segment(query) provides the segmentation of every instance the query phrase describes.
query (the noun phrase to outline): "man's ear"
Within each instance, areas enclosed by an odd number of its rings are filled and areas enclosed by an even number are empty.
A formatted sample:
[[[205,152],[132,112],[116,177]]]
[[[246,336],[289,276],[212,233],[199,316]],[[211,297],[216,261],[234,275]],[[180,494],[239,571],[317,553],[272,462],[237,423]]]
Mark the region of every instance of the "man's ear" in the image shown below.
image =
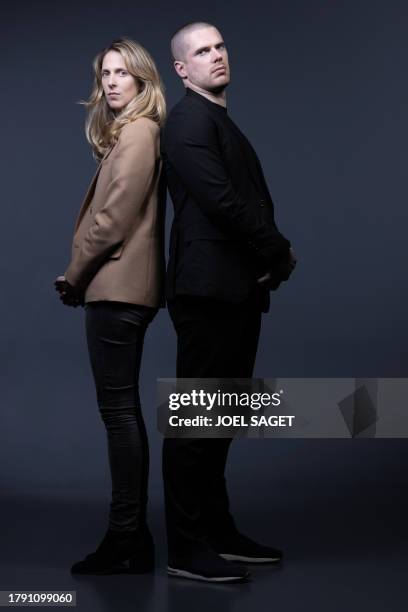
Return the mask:
[[[182,78],[186,78],[187,76],[184,65],[184,62],[177,60],[175,60],[174,63],[174,67],[179,77],[180,76]]]

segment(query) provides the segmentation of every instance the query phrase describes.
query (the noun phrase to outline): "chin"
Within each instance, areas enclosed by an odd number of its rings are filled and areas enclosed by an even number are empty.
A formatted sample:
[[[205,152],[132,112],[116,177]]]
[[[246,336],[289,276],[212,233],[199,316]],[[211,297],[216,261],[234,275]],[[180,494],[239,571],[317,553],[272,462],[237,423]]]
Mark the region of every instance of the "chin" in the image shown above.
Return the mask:
[[[223,91],[228,85],[229,84],[229,80],[230,79],[226,78],[225,79],[221,79],[216,83],[211,83],[209,87],[209,91],[211,91],[215,93],[219,93]]]
[[[213,83],[215,87],[225,87],[229,84],[230,80],[230,78],[228,74],[223,74],[218,77],[216,77],[216,79]]]

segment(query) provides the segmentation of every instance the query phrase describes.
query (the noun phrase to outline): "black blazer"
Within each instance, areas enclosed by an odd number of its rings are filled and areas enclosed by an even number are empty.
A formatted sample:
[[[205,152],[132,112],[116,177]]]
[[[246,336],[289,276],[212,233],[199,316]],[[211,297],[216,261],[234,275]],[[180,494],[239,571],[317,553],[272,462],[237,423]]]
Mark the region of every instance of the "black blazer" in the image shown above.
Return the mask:
[[[167,299],[171,300],[177,295],[198,295],[236,302],[244,300],[250,293],[259,289],[257,279],[267,271],[271,271],[279,282],[282,262],[287,263],[290,243],[277,229],[274,219],[274,208],[258,157],[249,142],[228,116],[226,109],[188,88],[186,95],[170,112],[161,139],[163,164],[174,209],[167,274]]]

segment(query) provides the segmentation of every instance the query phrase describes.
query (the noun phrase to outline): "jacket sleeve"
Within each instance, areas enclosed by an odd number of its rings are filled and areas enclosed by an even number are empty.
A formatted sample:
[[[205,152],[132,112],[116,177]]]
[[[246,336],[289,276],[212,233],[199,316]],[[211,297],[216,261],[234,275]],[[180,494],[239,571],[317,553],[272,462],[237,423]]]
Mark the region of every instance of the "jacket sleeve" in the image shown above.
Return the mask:
[[[139,118],[134,122],[126,125],[122,128],[117,145],[112,153],[111,168],[112,178],[106,191],[106,200],[103,206],[95,215],[94,222],[84,237],[65,273],[66,278],[71,285],[85,289],[100,267],[109,257],[125,240],[129,230],[134,224],[151,185],[155,170],[156,160],[157,141],[159,130],[149,119]]]
[[[210,115],[201,109],[179,108],[172,112],[165,127],[163,149],[168,160],[192,197],[206,216],[224,232],[246,242],[265,267],[273,266],[276,261],[287,256],[291,243],[277,230],[276,226],[265,221],[259,206],[244,200],[234,189],[223,160],[222,153],[218,140],[217,128]]]

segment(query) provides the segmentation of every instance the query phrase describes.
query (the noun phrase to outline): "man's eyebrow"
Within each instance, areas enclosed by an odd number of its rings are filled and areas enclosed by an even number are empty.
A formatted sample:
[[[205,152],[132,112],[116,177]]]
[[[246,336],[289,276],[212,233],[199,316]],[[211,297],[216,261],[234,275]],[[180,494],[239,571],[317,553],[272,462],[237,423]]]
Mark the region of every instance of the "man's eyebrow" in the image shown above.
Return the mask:
[[[208,46],[203,46],[205,47],[198,48],[195,52],[195,54],[197,54],[201,52],[202,51],[206,51],[210,49],[210,47]]]
[[[210,48],[210,46],[206,46],[199,48],[193,53],[196,54],[197,54],[201,52],[202,51],[208,51]],[[213,46],[216,47],[216,48],[222,45],[225,45],[224,41],[222,40],[220,41]]]

